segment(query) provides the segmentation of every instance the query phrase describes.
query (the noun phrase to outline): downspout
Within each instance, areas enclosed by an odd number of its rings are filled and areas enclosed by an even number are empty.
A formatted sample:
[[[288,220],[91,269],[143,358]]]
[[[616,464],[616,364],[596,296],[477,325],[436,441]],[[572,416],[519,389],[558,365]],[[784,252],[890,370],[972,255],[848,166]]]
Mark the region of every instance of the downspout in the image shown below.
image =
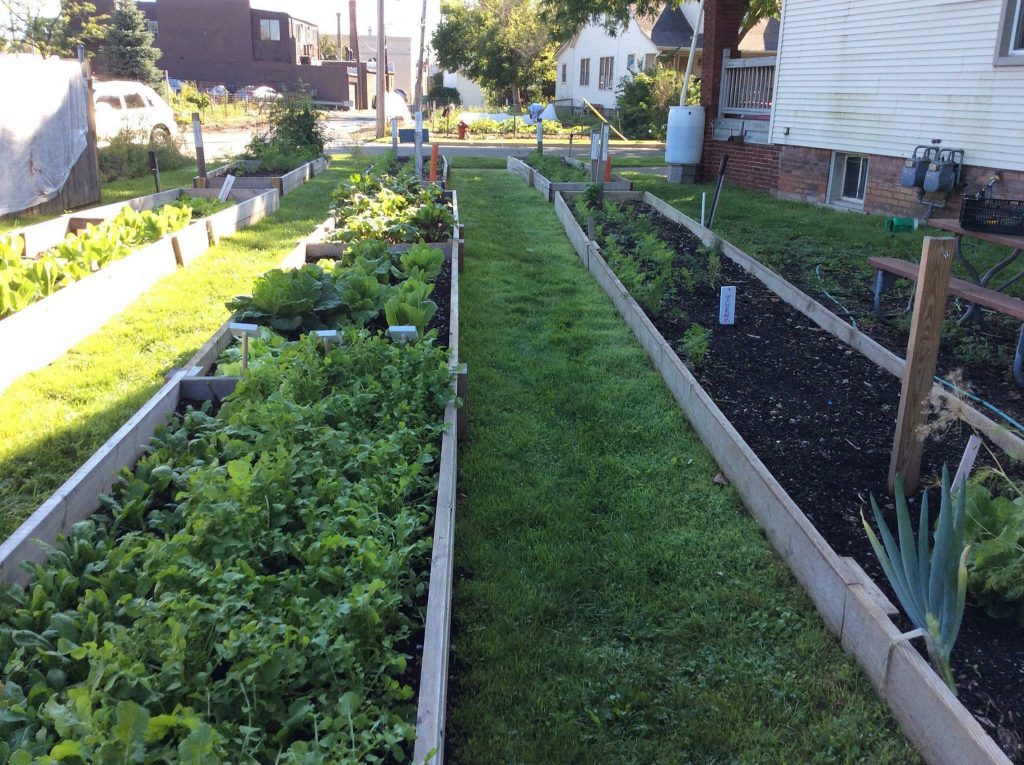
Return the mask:
[[[696,53],[698,36],[702,21],[705,0],[700,0],[698,9],[698,13],[691,43],[680,99],[679,106],[685,106],[689,88],[693,65]]]

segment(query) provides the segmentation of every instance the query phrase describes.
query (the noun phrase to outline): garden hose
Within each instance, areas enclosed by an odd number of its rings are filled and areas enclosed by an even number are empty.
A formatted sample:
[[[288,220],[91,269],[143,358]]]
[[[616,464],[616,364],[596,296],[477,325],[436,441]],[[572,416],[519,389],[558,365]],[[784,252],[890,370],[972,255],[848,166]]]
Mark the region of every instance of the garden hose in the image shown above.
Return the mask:
[[[822,278],[820,274],[821,264],[817,264],[815,271],[821,288],[821,292],[836,304],[846,315],[849,319],[852,326],[856,329],[858,328],[857,323],[852,313],[837,299],[828,292],[825,288]]]

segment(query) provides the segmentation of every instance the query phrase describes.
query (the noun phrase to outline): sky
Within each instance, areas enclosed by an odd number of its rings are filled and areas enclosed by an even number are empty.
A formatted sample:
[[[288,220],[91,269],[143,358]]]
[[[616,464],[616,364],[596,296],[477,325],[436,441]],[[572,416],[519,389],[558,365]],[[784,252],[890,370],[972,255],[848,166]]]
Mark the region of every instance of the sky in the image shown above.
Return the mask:
[[[335,34],[337,27],[337,13],[342,13],[342,35],[347,36],[349,29],[349,0],[250,0],[253,8],[286,12],[294,17],[314,23],[319,27],[321,34]],[[409,36],[418,44],[419,24],[422,12],[422,0],[384,0],[385,32],[394,36]],[[357,0],[357,30],[362,35],[376,32],[377,12],[377,0]],[[440,14],[440,0],[427,0],[428,9],[427,22],[427,45]]]

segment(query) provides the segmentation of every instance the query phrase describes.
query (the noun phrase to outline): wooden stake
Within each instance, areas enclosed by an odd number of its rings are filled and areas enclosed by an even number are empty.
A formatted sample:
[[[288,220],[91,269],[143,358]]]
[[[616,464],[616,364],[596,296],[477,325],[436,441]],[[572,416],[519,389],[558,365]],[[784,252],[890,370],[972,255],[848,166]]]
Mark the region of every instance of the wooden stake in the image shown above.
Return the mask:
[[[207,178],[207,172],[200,117],[199,112],[192,112],[192,120],[194,135],[199,176],[203,178]]]
[[[926,420],[924,405],[931,392],[951,271],[955,239],[926,237],[923,243],[917,290],[907,352],[893,448],[888,477],[888,486],[890,493],[894,490],[896,475],[902,475],[905,493],[916,492],[923,451],[923,437],[920,431]]]
[[[439,152],[439,144],[433,143],[431,151],[431,156],[430,173],[429,178],[430,182],[437,182],[437,175]]]

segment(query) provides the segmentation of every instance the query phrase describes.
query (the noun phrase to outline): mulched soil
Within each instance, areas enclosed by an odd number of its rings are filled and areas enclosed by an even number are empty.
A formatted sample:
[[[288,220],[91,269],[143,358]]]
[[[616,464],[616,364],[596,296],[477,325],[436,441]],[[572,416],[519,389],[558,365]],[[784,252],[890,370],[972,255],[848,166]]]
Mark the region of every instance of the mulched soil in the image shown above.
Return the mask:
[[[861,512],[869,516],[869,495],[877,496],[893,526],[893,507],[886,494],[886,482],[901,381],[822,330],[723,255],[719,285],[736,285],[738,294],[735,326],[718,325],[719,293],[702,281],[691,293],[670,290],[658,316],[649,317],[683,359],[683,333],[692,322],[712,330],[709,349],[695,375],[735,427],[838,554],[853,557],[897,604],[874,555],[861,524]],[[952,661],[961,700],[1014,761],[1024,764],[1024,700],[1020,691],[1024,678],[1024,630],[1011,621],[993,619],[969,601]],[[954,471],[971,432],[966,426],[939,427],[940,419],[932,418],[937,429],[928,440],[922,471],[922,486],[936,485],[944,462]],[[664,218],[643,203],[634,203],[639,212],[655,222],[662,237],[677,248],[676,267],[701,244],[688,230]]]

